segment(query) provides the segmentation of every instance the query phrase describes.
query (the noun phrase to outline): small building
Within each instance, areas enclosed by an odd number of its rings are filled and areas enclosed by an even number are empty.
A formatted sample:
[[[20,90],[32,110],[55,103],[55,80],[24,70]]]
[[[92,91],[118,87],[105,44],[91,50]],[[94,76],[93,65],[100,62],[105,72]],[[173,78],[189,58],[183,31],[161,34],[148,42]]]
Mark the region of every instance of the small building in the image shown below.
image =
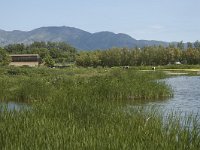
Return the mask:
[[[8,65],[17,66],[27,66],[34,67],[39,65],[40,59],[39,55],[37,54],[12,54],[14,55],[10,55],[11,59],[11,63]]]

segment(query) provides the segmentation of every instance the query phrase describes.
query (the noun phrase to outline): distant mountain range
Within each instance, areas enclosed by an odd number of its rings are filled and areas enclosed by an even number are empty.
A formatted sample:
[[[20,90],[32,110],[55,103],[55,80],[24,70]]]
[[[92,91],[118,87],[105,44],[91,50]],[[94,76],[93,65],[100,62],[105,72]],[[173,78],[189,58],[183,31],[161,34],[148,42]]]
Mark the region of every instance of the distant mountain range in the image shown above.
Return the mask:
[[[161,45],[166,46],[170,43],[159,41],[137,40],[126,34],[121,33],[117,34],[110,32],[105,31],[107,32],[90,33],[76,28],[63,26],[61,27],[43,27],[35,29],[31,31],[18,31],[20,30],[8,31],[0,30],[0,46],[4,46],[10,44],[19,43],[30,44],[35,41],[54,42],[66,42],[71,45],[81,50],[107,49],[109,48],[116,47],[129,47],[127,48],[140,47],[157,45]]]

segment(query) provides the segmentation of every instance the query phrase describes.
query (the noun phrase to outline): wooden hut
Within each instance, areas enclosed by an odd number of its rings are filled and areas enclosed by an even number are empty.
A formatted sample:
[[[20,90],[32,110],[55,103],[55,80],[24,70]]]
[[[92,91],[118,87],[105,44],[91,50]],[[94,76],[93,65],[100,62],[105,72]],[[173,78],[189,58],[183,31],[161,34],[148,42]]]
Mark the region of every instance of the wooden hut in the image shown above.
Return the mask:
[[[10,55],[11,59],[11,61],[10,65],[17,66],[27,66],[34,67],[39,65],[40,59],[39,55],[37,54],[12,54],[14,55]]]

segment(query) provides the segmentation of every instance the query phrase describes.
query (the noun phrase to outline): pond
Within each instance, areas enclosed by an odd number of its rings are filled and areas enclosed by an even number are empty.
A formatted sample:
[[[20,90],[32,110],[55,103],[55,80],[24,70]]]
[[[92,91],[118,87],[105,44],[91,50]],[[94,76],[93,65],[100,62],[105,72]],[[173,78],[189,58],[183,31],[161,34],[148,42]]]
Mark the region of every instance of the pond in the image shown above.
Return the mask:
[[[13,110],[18,111],[19,111],[23,109],[23,110],[28,108],[28,105],[23,103],[7,102],[9,103],[0,103],[0,111],[2,111],[6,109],[9,111],[15,111]]]
[[[171,98],[167,100],[158,101],[150,102],[146,104],[142,104],[145,106],[159,106],[159,107],[165,115],[166,114],[170,114],[171,112],[175,112],[181,116],[182,116],[186,117],[191,115],[196,116],[200,119],[200,76],[176,76],[178,77],[174,77],[162,80],[161,82],[163,81],[167,84],[172,87],[174,94],[175,95]]]

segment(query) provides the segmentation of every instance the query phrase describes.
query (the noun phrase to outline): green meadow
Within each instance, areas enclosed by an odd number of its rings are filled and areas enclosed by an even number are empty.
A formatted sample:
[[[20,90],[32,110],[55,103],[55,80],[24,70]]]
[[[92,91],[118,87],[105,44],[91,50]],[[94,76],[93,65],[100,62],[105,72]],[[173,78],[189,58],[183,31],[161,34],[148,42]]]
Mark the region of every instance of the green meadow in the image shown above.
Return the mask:
[[[155,109],[136,108],[128,109],[127,105],[131,103],[133,104],[139,101],[146,102],[153,100],[164,100],[174,95],[172,89],[164,83],[156,81],[168,77],[163,71],[140,71],[136,69],[108,68],[79,68],[73,67],[64,69],[48,68],[44,67],[34,68],[23,67],[19,68],[11,67],[0,67],[0,100],[5,103],[10,102],[23,103],[29,106],[19,110],[10,110],[4,106],[1,106],[0,121],[0,145],[1,149],[69,149],[153,149],[151,150],[160,149],[186,149],[198,149],[200,146],[200,130],[195,115],[188,119],[185,124],[192,122],[190,128],[181,125],[179,117],[169,116],[165,118]]]

